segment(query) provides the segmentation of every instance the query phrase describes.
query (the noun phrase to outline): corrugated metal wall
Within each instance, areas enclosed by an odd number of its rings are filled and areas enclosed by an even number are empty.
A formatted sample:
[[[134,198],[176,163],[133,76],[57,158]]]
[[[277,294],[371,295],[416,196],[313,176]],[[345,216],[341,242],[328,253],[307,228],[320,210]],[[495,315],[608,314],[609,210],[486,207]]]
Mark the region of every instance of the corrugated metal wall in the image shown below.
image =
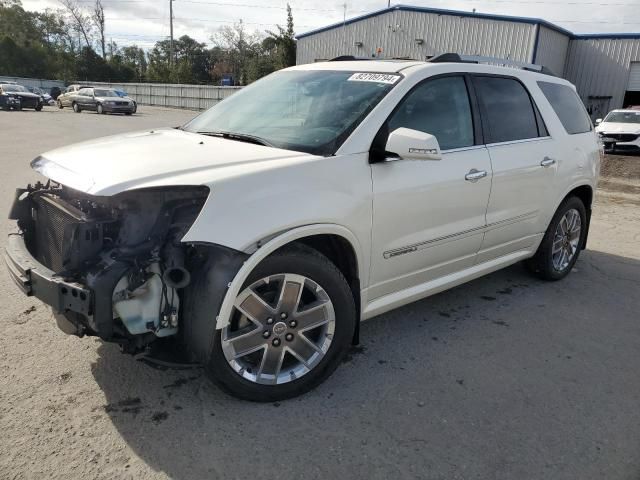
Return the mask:
[[[592,38],[594,39],[572,39],[570,42],[568,59],[564,75],[567,79],[576,85],[578,92],[594,118],[606,114],[608,110],[622,107],[625,93],[628,84],[631,61],[640,61],[640,39],[605,39]]]
[[[545,66],[558,75],[563,75],[567,58],[570,39],[568,35],[562,33],[540,25],[539,29],[537,46],[535,50],[535,58],[529,59],[534,63]]]
[[[531,60],[535,39],[535,25],[521,22],[515,22],[421,12],[396,10],[305,37],[298,39],[297,63],[302,64],[335,57],[342,54],[371,57],[380,47],[383,51],[380,57],[407,57],[420,59],[446,52],[492,56],[526,62]],[[362,42],[362,47],[355,46],[355,42]],[[416,39],[423,40],[421,45]]]
[[[128,83],[82,82],[76,82],[81,84],[100,85],[126,91],[138,104],[145,105],[200,110],[207,109],[222,100],[230,96],[243,87],[231,87],[199,85]]]

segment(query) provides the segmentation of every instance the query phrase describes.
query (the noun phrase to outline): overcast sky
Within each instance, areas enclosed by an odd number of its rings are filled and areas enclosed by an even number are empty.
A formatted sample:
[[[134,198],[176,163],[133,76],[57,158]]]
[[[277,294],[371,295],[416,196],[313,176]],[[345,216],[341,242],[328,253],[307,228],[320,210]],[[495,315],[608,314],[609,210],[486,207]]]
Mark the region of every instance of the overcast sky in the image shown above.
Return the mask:
[[[477,12],[536,17],[545,19],[577,33],[640,32],[640,0],[411,0],[393,3],[471,11],[474,7]],[[284,25],[286,20],[286,0],[174,0],[174,36],[186,34],[211,45],[210,37],[221,25],[230,24],[241,19],[252,29],[262,30],[275,29],[275,24]],[[145,48],[152,46],[155,41],[169,37],[169,0],[102,0],[105,7],[107,36],[121,46],[136,43]],[[290,0],[293,12],[296,33],[301,33],[343,20],[344,0]],[[387,0],[347,0],[346,17],[352,18],[387,6]],[[27,10],[43,10],[47,8],[61,8],[57,0],[21,0]],[[89,9],[94,0],[81,0]]]

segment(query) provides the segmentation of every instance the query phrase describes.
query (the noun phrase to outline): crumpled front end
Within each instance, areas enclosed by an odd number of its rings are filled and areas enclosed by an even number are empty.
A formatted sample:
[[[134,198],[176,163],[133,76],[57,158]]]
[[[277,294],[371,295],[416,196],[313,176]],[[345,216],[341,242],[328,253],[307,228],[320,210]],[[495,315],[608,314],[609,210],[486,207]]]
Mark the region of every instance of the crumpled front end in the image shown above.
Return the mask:
[[[16,228],[9,238],[6,260],[11,276],[25,294],[36,297],[52,307],[60,328],[68,334],[98,336],[105,340],[118,342],[132,351],[142,347],[156,338],[172,335],[178,332],[181,290],[190,282],[190,273],[185,264],[195,248],[182,244],[181,240],[200,212],[209,193],[209,188],[200,186],[166,187],[127,191],[110,197],[89,195],[63,186],[39,184],[18,190],[10,214]]]

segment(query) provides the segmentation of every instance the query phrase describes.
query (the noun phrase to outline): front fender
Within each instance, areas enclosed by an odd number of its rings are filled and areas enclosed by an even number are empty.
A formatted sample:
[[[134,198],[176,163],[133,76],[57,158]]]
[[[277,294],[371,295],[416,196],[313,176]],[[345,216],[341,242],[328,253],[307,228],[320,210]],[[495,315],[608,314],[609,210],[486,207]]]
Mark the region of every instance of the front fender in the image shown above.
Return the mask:
[[[368,266],[362,254],[362,248],[355,235],[345,227],[334,224],[314,224],[295,228],[273,238],[263,245],[246,260],[229,285],[216,320],[216,330],[228,326],[235,300],[249,275],[258,264],[273,252],[285,245],[305,237],[324,234],[331,234],[343,237],[351,244],[357,256],[358,270],[363,278],[368,278]]]

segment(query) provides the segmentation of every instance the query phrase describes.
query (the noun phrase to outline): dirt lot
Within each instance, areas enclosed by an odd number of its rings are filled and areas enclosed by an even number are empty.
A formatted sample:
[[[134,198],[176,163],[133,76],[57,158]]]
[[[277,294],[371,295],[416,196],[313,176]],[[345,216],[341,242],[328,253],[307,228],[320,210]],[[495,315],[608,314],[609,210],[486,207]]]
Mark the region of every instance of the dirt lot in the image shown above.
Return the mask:
[[[411,479],[599,479],[640,479],[640,294],[640,157],[614,157],[604,160],[602,189],[598,193],[588,250],[584,251],[573,274],[560,283],[545,283],[532,278],[518,265],[364,323],[360,342],[333,377],[309,395],[290,401],[264,405],[235,401],[214,388],[198,370],[155,370],[96,340],[67,337],[55,327],[48,308],[20,294],[3,271],[0,277],[0,452],[0,479],[223,479],[322,478]],[[148,108],[132,118],[55,111],[0,113],[0,154],[4,176],[0,188],[0,215],[5,218],[14,187],[36,178],[27,165],[37,154],[57,146],[112,133],[184,123],[193,113]],[[0,240],[4,242],[6,228],[1,221]]]

